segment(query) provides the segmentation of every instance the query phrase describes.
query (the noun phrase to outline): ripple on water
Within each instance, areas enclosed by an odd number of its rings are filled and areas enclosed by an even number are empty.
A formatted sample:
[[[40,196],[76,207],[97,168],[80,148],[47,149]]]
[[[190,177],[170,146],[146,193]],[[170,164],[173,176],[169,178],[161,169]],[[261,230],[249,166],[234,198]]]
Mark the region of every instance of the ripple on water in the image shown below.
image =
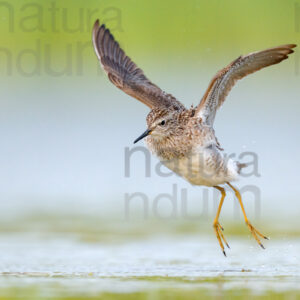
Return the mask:
[[[300,240],[292,240],[287,244],[275,239],[268,243],[268,248],[264,251],[257,247],[250,246],[253,241],[244,239],[232,240],[227,259],[222,254],[214,238],[201,238],[197,235],[169,237],[153,238],[116,244],[98,243],[87,244],[70,238],[60,239],[44,239],[22,235],[11,235],[0,239],[0,263],[1,269],[0,288],[4,289],[22,286],[26,287],[36,285],[45,287],[55,285],[67,291],[84,290],[87,283],[93,292],[130,292],[165,288],[204,289],[213,290],[221,285],[223,290],[244,289],[256,292],[300,290],[299,282],[300,278]]]

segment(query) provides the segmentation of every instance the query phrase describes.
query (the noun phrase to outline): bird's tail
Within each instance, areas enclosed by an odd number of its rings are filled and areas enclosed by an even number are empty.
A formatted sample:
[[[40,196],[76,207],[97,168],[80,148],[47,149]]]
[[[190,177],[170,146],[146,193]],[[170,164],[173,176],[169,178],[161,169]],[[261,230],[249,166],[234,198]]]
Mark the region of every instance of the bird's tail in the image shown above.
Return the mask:
[[[241,169],[245,168],[250,164],[237,162],[236,163],[238,170],[237,170],[240,175]]]

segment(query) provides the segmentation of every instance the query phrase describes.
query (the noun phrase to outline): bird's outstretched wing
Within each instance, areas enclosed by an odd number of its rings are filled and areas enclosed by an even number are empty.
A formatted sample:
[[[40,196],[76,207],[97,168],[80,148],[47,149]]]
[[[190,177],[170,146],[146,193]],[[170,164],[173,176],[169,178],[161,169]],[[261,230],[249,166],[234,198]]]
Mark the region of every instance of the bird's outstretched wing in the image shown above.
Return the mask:
[[[214,121],[217,109],[222,105],[226,97],[238,79],[241,79],[247,75],[257,71],[268,66],[279,63],[283,60],[288,58],[288,54],[295,52],[291,49],[297,46],[294,44],[288,44],[260,51],[251,53],[245,56],[240,56],[226,67],[218,72],[211,81],[200,103],[196,109],[196,115],[203,120],[201,121],[208,125],[212,125]]]
[[[103,23],[100,27],[99,20],[97,20],[94,25],[93,30],[93,43],[96,54],[104,71],[106,72],[110,81],[119,88],[129,95],[139,100],[152,109],[161,106],[178,109],[185,107],[172,95],[166,93],[148,79],[143,72],[125,53],[120,47],[108,29],[107,30]]]

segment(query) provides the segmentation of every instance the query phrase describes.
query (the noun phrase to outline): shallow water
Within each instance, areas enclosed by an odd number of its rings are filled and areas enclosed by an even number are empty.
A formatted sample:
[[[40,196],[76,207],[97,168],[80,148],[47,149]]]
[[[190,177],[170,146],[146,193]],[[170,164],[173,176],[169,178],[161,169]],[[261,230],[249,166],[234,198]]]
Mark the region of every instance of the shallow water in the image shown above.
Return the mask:
[[[189,297],[193,298],[200,294],[213,297],[219,295],[234,297],[260,297],[274,295],[278,297],[291,295],[296,297],[300,295],[300,262],[299,258],[300,246],[300,239],[296,238],[283,239],[278,238],[265,242],[267,250],[262,250],[249,237],[230,237],[230,243],[231,249],[227,249],[227,258],[224,257],[213,235],[186,234],[182,235],[152,235],[136,239],[123,240],[116,242],[84,242],[75,235],[44,235],[29,233],[11,233],[0,235],[0,294],[4,299],[25,298],[35,299],[71,297],[77,298],[100,297],[123,297],[143,299],[173,297],[175,294],[178,299]]]

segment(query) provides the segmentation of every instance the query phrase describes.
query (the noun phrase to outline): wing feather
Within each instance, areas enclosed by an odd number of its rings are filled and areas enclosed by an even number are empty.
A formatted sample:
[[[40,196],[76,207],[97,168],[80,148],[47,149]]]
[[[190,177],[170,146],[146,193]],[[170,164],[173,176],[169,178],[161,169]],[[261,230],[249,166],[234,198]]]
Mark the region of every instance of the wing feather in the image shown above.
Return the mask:
[[[202,121],[208,125],[212,125],[214,121],[217,109],[222,105],[226,98],[226,97],[236,82],[238,80],[265,67],[279,63],[283,60],[287,59],[289,54],[295,52],[291,49],[297,46],[294,44],[289,44],[267,49],[262,51],[254,52],[244,56],[240,56],[226,67],[218,72],[211,81],[201,101],[196,110],[196,116],[202,119]]]
[[[150,108],[160,107],[160,106],[177,109],[184,109],[184,107],[176,98],[171,95],[166,93],[148,79],[140,68],[128,57],[115,40],[113,36],[104,24],[99,25],[99,19],[95,23],[93,30],[93,44],[97,56],[103,69],[112,83],[129,95],[139,100]]]

